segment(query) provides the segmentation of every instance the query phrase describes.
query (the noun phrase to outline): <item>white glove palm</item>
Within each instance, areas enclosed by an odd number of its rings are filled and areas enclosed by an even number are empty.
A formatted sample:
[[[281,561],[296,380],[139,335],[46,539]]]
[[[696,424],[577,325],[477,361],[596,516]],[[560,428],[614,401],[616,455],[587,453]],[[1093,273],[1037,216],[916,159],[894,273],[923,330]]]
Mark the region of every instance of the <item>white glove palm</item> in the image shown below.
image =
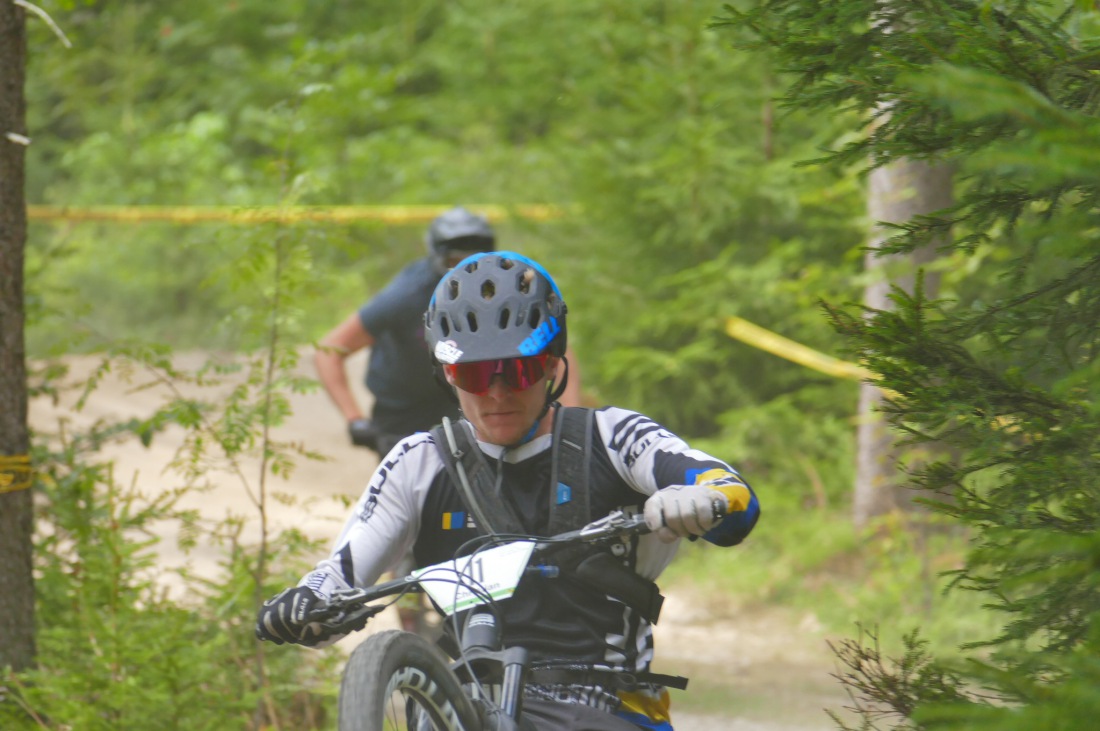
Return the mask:
[[[728,510],[728,500],[722,493],[701,485],[686,485],[665,488],[648,497],[644,507],[644,516],[648,527],[664,542],[671,542],[680,537],[704,534],[724,517]]]

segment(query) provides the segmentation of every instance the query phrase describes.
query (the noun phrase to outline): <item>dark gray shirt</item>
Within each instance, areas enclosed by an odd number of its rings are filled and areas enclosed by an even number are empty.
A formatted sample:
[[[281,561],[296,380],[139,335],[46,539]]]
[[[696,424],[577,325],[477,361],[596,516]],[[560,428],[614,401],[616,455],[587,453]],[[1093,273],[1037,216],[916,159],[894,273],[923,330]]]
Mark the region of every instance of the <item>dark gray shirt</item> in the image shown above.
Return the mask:
[[[429,429],[440,421],[444,415],[456,417],[457,404],[434,379],[429,353],[424,337],[423,316],[440,275],[425,257],[407,266],[393,278],[385,288],[358,310],[360,322],[373,338],[365,384],[375,399],[372,418],[381,432],[402,436]]]

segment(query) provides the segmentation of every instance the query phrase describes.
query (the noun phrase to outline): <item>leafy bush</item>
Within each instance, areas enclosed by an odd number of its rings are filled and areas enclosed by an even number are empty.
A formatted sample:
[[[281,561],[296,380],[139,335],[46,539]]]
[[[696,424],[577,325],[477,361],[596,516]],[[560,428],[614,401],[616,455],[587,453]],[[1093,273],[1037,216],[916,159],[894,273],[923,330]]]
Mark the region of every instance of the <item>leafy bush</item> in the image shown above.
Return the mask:
[[[267,652],[254,638],[256,550],[235,542],[233,525],[202,526],[197,515],[177,507],[188,488],[169,490],[151,498],[115,483],[110,464],[96,461],[96,452],[107,442],[136,439],[137,422],[112,426],[99,425],[87,433],[73,436],[54,451],[40,444],[34,455],[38,467],[36,564],[38,669],[5,679],[10,695],[0,703],[0,724],[6,729],[66,728],[101,729],[218,729],[255,727],[258,718],[306,728],[322,728],[331,714],[337,653]],[[223,575],[217,580],[202,579],[159,566],[156,535],[173,523],[191,541],[225,541]],[[269,558],[289,573],[319,547],[291,531],[271,541]],[[291,579],[281,574],[264,585],[267,592]]]

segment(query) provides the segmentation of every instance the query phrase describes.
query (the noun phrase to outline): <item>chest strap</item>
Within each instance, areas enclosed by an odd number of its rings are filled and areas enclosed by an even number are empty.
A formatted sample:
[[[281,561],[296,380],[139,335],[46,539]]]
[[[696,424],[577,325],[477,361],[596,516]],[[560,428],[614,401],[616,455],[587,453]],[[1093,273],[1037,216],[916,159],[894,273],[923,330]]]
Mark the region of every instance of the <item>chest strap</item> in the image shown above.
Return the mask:
[[[593,410],[585,408],[559,408],[555,411],[553,428],[549,536],[581,528],[592,520],[590,494],[591,448],[595,417]]]
[[[595,418],[591,408],[559,408],[555,411],[553,427],[548,535],[554,535],[582,527],[591,521],[590,480],[590,450]],[[494,471],[477,444],[469,424],[464,421],[453,422],[445,416],[441,424],[432,430],[434,440],[448,473],[481,532],[487,534],[525,533],[522,522],[515,513],[511,502],[501,495]]]
[[[493,470],[475,440],[470,426],[464,421],[453,422],[447,417],[443,417],[442,424],[432,429],[435,444],[452,482],[457,488],[467,509],[472,515],[478,531],[485,535],[516,534],[525,533],[522,523],[511,507],[511,501],[505,500],[499,489]]]

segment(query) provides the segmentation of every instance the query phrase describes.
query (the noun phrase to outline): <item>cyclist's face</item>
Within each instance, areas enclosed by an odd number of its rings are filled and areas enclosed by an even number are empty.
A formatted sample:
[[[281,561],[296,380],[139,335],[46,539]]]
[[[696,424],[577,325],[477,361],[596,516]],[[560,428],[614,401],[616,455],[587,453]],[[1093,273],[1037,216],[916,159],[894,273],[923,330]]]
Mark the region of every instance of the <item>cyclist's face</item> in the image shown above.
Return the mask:
[[[556,377],[559,359],[551,357],[546,363],[546,375],[526,389],[516,390],[509,386],[502,375],[493,376],[486,394],[478,395],[456,387],[455,391],[464,415],[475,427],[481,440],[494,444],[503,445],[515,444],[526,435],[545,404],[547,383]],[[551,420],[547,416],[536,431],[536,436],[549,432]],[[453,377],[447,373],[447,380],[455,386]]]
[[[475,250],[448,250],[444,258],[444,262],[445,266],[448,271],[452,269],[465,259],[479,252]]]

